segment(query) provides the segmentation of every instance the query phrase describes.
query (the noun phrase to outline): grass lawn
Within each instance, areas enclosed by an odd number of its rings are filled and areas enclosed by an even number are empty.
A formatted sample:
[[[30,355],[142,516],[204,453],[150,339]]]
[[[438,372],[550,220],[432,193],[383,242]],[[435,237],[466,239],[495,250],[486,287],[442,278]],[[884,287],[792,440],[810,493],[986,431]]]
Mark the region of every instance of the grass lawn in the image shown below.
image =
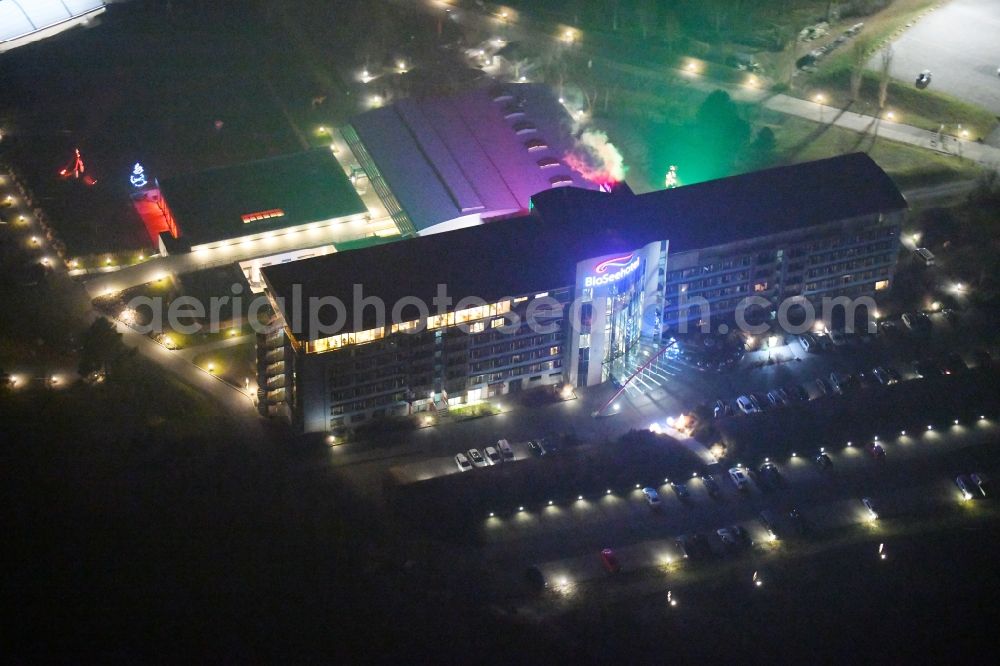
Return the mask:
[[[251,343],[209,351],[195,356],[193,362],[201,368],[213,367],[213,373],[227,382],[240,388],[244,387],[246,378],[253,378],[256,373],[256,365],[255,346]]]
[[[947,181],[973,179],[983,171],[973,163],[951,155],[946,155],[868,135],[860,135],[850,130],[817,124],[806,120],[785,116],[776,124],[770,125],[775,133],[777,142],[774,164],[790,164],[819,159],[856,151],[865,151],[886,171],[901,188],[923,186]]]
[[[892,80],[889,85],[887,106],[894,112],[897,121],[930,130],[937,130],[941,124],[951,125],[950,132],[955,133],[957,124],[961,123],[973,139],[987,136],[997,124],[996,117],[986,110],[940,92],[916,89],[910,81]],[[849,103],[850,73],[852,58],[852,42],[848,42],[820,64],[816,73],[801,79],[795,89],[802,97],[810,98],[821,91],[833,106],[844,107]],[[869,40],[874,52],[888,44],[910,23],[915,21],[935,3],[931,0],[896,0],[885,10],[873,17],[868,17],[859,39]],[[867,71],[860,92],[861,99],[852,109],[864,113],[876,113],[878,82],[874,72]]]

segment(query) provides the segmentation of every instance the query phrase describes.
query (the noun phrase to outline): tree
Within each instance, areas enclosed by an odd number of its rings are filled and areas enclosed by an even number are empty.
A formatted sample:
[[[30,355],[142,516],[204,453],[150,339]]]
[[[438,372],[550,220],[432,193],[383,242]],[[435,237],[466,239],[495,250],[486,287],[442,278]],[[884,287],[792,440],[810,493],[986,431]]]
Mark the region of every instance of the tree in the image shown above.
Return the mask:
[[[78,371],[83,377],[95,372],[101,372],[107,375],[114,364],[123,358],[127,350],[122,341],[122,336],[108,319],[102,317],[95,320],[82,336]]]
[[[696,143],[703,165],[702,177],[716,177],[727,174],[733,163],[745,150],[751,134],[750,123],[741,115],[738,107],[727,92],[717,89],[707,97],[697,111],[694,132]]]
[[[681,27],[678,19],[675,13],[671,11],[667,11],[664,16],[662,22],[663,36],[668,48],[668,51],[672,56],[675,44],[679,41],[681,35]]]
[[[861,86],[869,52],[870,39],[859,38],[853,43],[851,54],[850,83],[850,98],[852,102],[859,100]]]
[[[643,40],[647,40],[651,31],[656,25],[658,9],[655,0],[638,0],[635,9],[635,14]]]
[[[768,163],[772,157],[776,146],[776,138],[774,132],[770,127],[764,126],[758,132],[750,147],[753,159],[756,164],[764,165]]]
[[[879,81],[878,98],[878,105],[880,110],[884,109],[887,101],[887,95],[891,66],[893,59],[893,51],[890,45],[880,53]]]

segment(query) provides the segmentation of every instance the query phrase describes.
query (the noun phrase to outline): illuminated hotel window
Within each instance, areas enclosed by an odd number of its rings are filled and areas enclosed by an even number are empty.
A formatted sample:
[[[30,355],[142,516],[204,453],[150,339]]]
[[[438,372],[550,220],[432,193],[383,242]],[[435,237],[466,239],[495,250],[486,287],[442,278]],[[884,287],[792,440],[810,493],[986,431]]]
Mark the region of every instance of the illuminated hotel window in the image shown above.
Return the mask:
[[[583,350],[584,349],[589,349],[591,341],[590,339],[591,337],[589,333],[587,334],[581,334],[579,337],[579,349]]]
[[[244,224],[273,218],[282,217],[286,214],[282,209],[271,209],[247,214],[241,216],[242,220]]]
[[[759,282],[754,284],[754,292],[762,292],[767,290],[768,286],[767,282]]]
[[[875,283],[875,290],[883,290],[889,288],[889,280],[880,280]]]
[[[550,349],[549,355],[554,356],[559,354],[561,350],[559,346],[551,346]]]
[[[513,304],[518,304],[524,302],[529,299],[526,298],[528,297],[518,297],[513,300]]]
[[[384,328],[377,328],[363,331],[353,332],[331,336],[306,343],[306,347],[307,353],[321,353],[335,350],[347,346],[371,342],[382,338],[385,334]]]
[[[430,330],[502,315],[510,310],[510,301],[505,300],[498,303],[479,306],[442,314],[434,315],[428,318],[427,328]]]
[[[506,323],[506,318],[498,318],[491,321],[491,328],[498,328],[502,326]]]
[[[539,298],[544,298],[549,296],[549,292],[543,292],[536,294],[534,298],[538,299]]]
[[[396,324],[392,324],[391,329],[391,333],[401,332],[415,329],[419,325],[419,320],[413,320],[415,321],[404,322]]]
[[[481,321],[473,324],[470,328],[470,333],[482,333],[485,329],[485,322]]]

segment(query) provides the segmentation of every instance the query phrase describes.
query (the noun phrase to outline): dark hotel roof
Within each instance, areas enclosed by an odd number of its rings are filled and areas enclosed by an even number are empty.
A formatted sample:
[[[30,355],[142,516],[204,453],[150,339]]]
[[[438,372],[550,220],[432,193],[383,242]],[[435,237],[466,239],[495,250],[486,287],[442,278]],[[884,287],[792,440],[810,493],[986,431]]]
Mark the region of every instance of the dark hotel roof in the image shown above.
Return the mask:
[[[217,168],[170,178],[160,182],[163,195],[180,228],[181,234],[192,246],[315,222],[365,213],[366,208],[338,162],[328,149],[316,149],[310,151]],[[244,223],[242,216],[277,209],[284,211],[283,216]]]
[[[531,195],[552,187],[551,177],[566,176],[578,187],[595,187],[560,161],[572,147],[571,119],[548,87],[540,84],[508,84],[501,87],[479,87],[448,97],[407,98],[388,106],[371,110],[352,119],[350,123],[392,192],[418,232],[438,224],[467,215],[481,214],[484,219],[528,210]],[[544,168],[537,163],[545,157],[557,162]],[[531,151],[526,143],[536,141]]]
[[[577,261],[612,253],[632,251],[656,240],[670,240],[670,252],[699,249],[864,215],[903,209],[907,205],[892,180],[866,155],[858,153],[641,195],[604,193],[573,188],[552,189],[533,198],[535,214],[473,227],[264,268],[262,272],[274,296],[288,299],[283,308],[286,322],[293,324],[292,284],[300,284],[303,304],[311,297],[335,296],[347,305],[349,331],[374,327],[373,320],[353,321],[353,284],[363,285],[363,296],[381,296],[390,312],[393,303],[409,295],[431,302],[439,283],[448,285],[448,294],[456,301],[468,295],[489,301],[573,284]]]
[[[629,234],[652,238],[661,237],[670,240],[670,253],[688,251],[869,214],[904,209],[907,205],[893,180],[865,153],[853,153],[832,158],[763,170],[672,189],[625,198],[596,196],[592,193],[566,189],[546,192],[533,197],[535,209],[550,224],[569,224],[613,237],[624,231],[618,221],[626,221]]]

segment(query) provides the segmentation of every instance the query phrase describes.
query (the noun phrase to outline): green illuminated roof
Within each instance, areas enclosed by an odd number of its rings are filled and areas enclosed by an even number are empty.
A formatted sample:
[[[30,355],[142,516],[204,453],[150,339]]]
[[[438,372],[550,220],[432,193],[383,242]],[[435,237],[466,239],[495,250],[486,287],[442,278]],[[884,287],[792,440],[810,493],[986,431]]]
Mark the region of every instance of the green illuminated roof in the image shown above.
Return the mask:
[[[339,163],[328,149],[317,149],[306,152],[265,159],[243,164],[217,168],[167,179],[161,183],[162,193],[178,224],[183,238],[192,245],[197,245],[305,224],[361,214],[367,210]],[[244,223],[243,216],[279,211],[283,214]]]

